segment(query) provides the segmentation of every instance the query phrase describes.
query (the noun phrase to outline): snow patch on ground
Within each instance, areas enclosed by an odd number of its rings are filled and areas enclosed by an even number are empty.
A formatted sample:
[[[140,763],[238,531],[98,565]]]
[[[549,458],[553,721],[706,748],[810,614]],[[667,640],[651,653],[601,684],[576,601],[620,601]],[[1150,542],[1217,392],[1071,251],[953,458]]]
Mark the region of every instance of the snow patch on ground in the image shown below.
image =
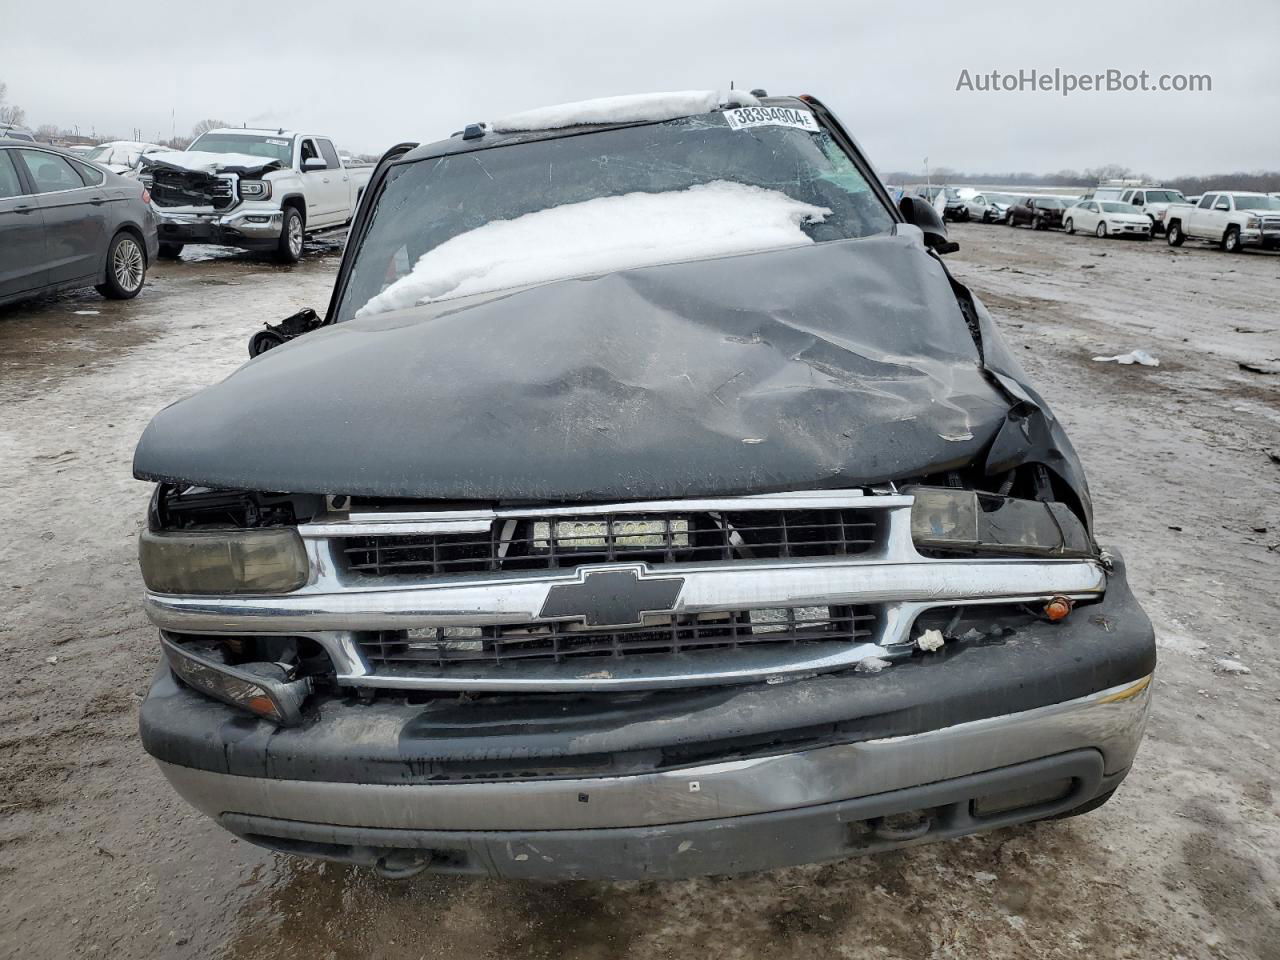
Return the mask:
[[[1232,675],[1246,675],[1251,673],[1251,669],[1239,661],[1231,658],[1220,658],[1215,661],[1215,672]]]
[[[593,99],[537,108],[508,115],[491,122],[489,127],[498,133],[557,129],[576,125],[639,122],[656,122],[710,112],[720,104],[719,92],[712,90],[691,90],[687,91],[625,95]]]
[[[220,153],[200,151],[169,151],[148,154],[144,156],[147,161],[157,161],[188,170],[209,174],[217,173],[221,169],[237,167],[260,168],[279,163],[274,158],[235,153]]]
[[[552,207],[508,220],[494,221],[448,240],[424,254],[407,274],[362,306],[357,317],[395,310],[418,304],[573,277],[594,276],[630,268],[809,244],[813,242],[800,227],[807,222],[821,222],[831,210],[800,202],[779,191],[724,181],[716,181],[666,193],[633,193]]]

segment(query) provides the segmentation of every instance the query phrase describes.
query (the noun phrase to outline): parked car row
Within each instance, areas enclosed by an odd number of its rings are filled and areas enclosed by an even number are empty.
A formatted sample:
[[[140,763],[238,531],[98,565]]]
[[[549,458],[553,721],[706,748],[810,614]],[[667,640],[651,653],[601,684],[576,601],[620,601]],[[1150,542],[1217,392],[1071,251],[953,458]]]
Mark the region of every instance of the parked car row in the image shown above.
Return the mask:
[[[149,267],[157,256],[178,257],[186,243],[214,243],[272,252],[281,262],[294,263],[301,257],[306,236],[345,227],[352,220],[372,167],[343,161],[329,137],[274,130],[215,129],[199,137],[187,151],[172,151],[151,143],[117,140],[79,153],[35,141],[13,128],[0,137],[0,304],[63,290],[92,285],[108,298],[130,298],[140,293]]]
[[[1211,191],[1188,199],[1175,189],[1146,185],[1101,185],[1078,198],[1043,195],[1012,195],[989,192],[972,194],[966,198],[967,218],[986,223],[1002,222],[1010,226],[1029,226],[1035,229],[1063,229],[1066,233],[1089,232],[1100,238],[1133,237],[1148,240],[1162,232],[1170,246],[1180,246],[1188,239],[1214,243],[1230,253],[1251,248],[1280,249],[1280,195],[1242,191]]]

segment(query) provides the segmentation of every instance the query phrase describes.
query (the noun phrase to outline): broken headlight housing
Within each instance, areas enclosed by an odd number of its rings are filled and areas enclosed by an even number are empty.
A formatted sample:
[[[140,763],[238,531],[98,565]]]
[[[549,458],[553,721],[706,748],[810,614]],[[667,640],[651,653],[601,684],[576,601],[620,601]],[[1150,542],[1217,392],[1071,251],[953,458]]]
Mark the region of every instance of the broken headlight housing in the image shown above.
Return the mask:
[[[162,633],[161,638],[162,649],[172,672],[191,688],[220,701],[281,725],[289,725],[299,722],[301,706],[313,688],[310,677],[298,677],[284,664],[266,662],[228,665],[222,651],[215,640],[183,644]]]
[[[1095,552],[1091,539],[1079,518],[1063,503],[1025,500],[965,489],[925,487],[914,487],[906,490],[915,497],[912,509],[912,536],[917,547],[932,551],[1069,557],[1093,556]]]
[[[309,576],[309,564],[301,538],[293,528],[274,527],[261,529],[236,529],[165,531],[143,530],[139,543],[139,561],[144,582],[151,591],[174,594],[276,594],[292,591],[306,583]]]

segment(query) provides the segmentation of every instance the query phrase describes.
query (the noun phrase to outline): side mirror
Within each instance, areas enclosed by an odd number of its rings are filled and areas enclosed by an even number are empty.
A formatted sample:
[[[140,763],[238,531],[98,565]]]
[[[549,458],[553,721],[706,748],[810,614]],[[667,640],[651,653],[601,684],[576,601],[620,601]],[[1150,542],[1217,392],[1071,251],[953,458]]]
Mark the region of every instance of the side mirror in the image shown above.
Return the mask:
[[[945,223],[931,203],[921,197],[903,196],[899,203],[900,209],[906,221],[920,228],[923,233],[926,246],[941,254],[953,252],[959,249],[958,243],[949,241]]]
[[[321,326],[323,321],[312,308],[306,308],[286,318],[276,325],[267,324],[263,330],[257,332],[250,338],[248,350],[250,359]]]
[[[323,158],[311,157],[302,161],[302,171],[305,172],[317,171],[327,169],[327,163]]]

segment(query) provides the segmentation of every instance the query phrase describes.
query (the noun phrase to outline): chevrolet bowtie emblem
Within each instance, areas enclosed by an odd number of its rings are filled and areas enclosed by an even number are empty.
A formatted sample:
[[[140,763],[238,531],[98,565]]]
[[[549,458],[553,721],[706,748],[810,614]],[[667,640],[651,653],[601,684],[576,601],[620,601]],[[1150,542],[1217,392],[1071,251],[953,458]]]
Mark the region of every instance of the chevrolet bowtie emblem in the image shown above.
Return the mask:
[[[590,627],[610,627],[641,626],[644,613],[667,613],[673,610],[684,585],[684,579],[679,577],[645,577],[638,568],[586,572],[578,582],[553,586],[549,590],[540,614],[541,619],[579,619]]]

